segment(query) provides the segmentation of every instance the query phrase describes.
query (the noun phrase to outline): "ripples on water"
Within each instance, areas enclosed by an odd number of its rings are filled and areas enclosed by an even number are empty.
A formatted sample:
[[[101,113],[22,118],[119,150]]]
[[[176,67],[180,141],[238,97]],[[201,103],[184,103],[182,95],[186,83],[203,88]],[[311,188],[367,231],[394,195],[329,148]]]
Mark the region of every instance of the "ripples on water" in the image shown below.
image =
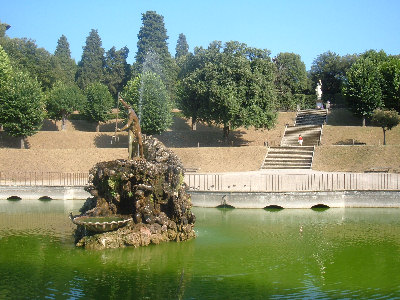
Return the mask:
[[[331,209],[323,211],[303,210],[284,210],[273,212],[264,210],[194,209],[197,219],[196,227],[197,239],[181,243],[170,243],[142,248],[111,249],[104,251],[87,251],[73,247],[73,225],[68,218],[69,211],[77,212],[83,201],[24,201],[16,202],[0,201],[0,299],[266,299],[304,299],[371,298],[391,299],[400,298],[400,239],[400,221],[398,209]]]

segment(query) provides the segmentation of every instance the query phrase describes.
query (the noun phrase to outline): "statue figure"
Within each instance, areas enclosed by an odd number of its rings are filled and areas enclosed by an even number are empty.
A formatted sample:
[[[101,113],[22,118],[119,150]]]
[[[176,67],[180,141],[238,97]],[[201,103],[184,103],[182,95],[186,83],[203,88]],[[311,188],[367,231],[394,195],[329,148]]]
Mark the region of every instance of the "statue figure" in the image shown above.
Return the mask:
[[[139,120],[135,112],[120,96],[119,99],[127,110],[128,112],[128,121],[126,125],[120,129],[118,129],[118,131],[122,131],[128,129],[128,145],[129,159],[133,159],[133,149],[135,137],[139,147],[140,158],[144,158],[141,131]]]
[[[319,82],[318,81],[317,86],[315,90],[317,95],[317,100],[321,100],[322,96],[322,83],[320,79]]]

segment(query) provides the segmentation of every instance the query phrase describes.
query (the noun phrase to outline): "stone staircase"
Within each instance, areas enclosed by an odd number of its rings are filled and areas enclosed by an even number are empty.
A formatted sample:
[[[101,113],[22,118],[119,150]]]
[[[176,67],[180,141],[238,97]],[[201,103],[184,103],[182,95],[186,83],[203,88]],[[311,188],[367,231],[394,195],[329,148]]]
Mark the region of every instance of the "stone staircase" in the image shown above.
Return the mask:
[[[261,169],[311,169],[315,146],[319,144],[322,132],[323,125],[326,121],[327,115],[327,110],[302,110],[297,113],[295,124],[290,126],[286,126],[284,135],[281,141],[280,147],[269,147]],[[298,141],[299,134],[303,137],[303,146],[299,146]]]
[[[297,116],[296,114],[295,126],[310,125],[322,125],[326,122],[327,116],[327,110],[325,109],[311,109],[307,110],[304,110],[298,111]]]

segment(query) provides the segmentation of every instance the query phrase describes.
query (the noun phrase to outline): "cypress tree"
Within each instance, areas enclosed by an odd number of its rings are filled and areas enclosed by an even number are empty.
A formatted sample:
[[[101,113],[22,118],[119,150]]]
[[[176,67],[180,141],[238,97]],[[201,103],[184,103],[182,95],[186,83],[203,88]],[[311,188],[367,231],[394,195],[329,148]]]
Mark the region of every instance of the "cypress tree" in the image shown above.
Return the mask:
[[[168,38],[166,29],[164,23],[164,17],[158,14],[154,11],[148,11],[142,15],[142,26],[139,31],[137,44],[138,50],[135,57],[136,61],[133,68],[135,76],[143,72],[143,67],[149,55],[156,56],[159,63],[161,72],[157,73],[161,78],[167,89],[171,99],[175,99],[175,84],[178,72],[178,68],[175,61],[171,56],[168,50],[168,46],[167,42]]]
[[[177,41],[175,58],[178,59],[183,56],[187,55],[189,52],[189,46],[187,42],[186,37],[183,33],[180,33]]]
[[[104,70],[104,81],[114,98],[116,97],[118,92],[121,91],[129,79],[130,75],[130,67],[126,60],[129,53],[129,48],[125,47],[117,51],[114,46],[108,51],[106,52]]]
[[[58,80],[65,82],[70,83],[74,82],[75,78],[76,70],[76,65],[75,61],[71,57],[70,47],[66,37],[63,35],[59,38],[56,49],[54,53],[54,58],[55,62],[54,63],[57,74]]]
[[[97,30],[92,29],[88,37],[87,37],[85,46],[83,47],[83,51],[81,60],[78,64],[78,69],[77,73],[76,78],[77,83],[80,88],[84,89],[90,84],[95,82],[99,82],[103,81],[104,48],[102,48],[102,42]]]
[[[168,38],[166,29],[164,23],[164,17],[158,14],[154,11],[148,11],[142,15],[142,26],[139,31],[137,44],[138,50],[135,59],[136,59],[137,71],[141,73],[143,64],[146,59],[147,53],[151,51],[157,53],[160,57],[163,60],[170,56],[167,43]]]

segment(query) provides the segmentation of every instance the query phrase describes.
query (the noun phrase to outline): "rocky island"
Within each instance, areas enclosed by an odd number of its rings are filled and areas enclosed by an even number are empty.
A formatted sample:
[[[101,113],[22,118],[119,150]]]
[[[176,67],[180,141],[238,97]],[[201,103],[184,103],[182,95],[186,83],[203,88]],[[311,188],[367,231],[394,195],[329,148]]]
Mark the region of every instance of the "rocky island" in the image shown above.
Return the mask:
[[[143,137],[143,144],[144,158],[138,157],[133,159],[123,160],[119,159],[112,161],[98,163],[90,170],[89,185],[86,189],[93,197],[87,199],[80,211],[81,215],[70,217],[76,225],[75,238],[76,245],[88,249],[101,249],[131,246],[138,247],[170,241],[185,241],[195,237],[194,229],[195,217],[191,210],[191,201],[184,182],[184,169],[178,157],[154,137]]]

